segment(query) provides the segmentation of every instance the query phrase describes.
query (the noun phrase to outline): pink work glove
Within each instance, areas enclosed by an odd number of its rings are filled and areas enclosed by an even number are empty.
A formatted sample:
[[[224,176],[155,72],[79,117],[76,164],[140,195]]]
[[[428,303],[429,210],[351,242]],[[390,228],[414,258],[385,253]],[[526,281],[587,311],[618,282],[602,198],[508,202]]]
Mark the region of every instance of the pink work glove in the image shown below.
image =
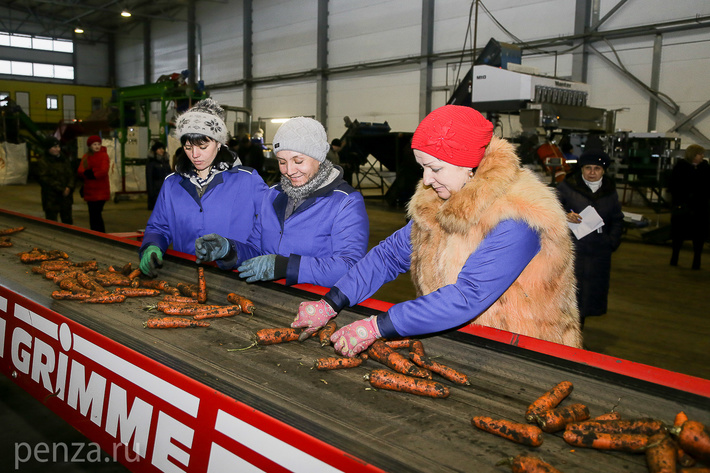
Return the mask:
[[[297,315],[291,325],[292,328],[305,328],[298,340],[304,340],[317,331],[322,327],[326,325],[329,320],[337,315],[337,314],[325,300],[321,299],[320,301],[314,302],[302,302],[299,306]]]
[[[366,349],[379,338],[381,337],[377,324],[377,319],[374,315],[369,318],[352,323],[343,327],[335,332],[331,337],[331,341],[333,342],[335,351],[347,357],[353,357]]]

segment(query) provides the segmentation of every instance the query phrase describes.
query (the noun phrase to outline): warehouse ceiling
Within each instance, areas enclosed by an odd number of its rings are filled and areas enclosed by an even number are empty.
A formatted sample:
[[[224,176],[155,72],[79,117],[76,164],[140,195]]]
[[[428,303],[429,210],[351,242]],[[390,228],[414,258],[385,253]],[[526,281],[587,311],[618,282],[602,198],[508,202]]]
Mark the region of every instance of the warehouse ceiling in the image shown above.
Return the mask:
[[[28,34],[68,39],[83,39],[89,41],[108,42],[112,35],[128,34],[136,28],[141,28],[145,21],[158,20],[171,20],[187,7],[189,0],[8,0],[1,0],[0,5],[0,31],[19,34]],[[80,35],[75,35],[74,31],[76,27],[81,27],[85,32]],[[131,16],[127,18],[120,15],[124,10],[130,12]]]

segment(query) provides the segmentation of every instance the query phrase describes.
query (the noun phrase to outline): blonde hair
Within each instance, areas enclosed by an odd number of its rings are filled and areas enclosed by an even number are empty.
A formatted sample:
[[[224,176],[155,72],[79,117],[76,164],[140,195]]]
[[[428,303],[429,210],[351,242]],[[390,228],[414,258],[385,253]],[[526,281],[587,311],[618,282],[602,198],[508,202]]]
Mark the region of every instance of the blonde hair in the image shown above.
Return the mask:
[[[687,147],[685,151],[685,160],[691,162],[694,160],[695,156],[699,155],[704,155],[706,150],[701,145],[694,144]]]

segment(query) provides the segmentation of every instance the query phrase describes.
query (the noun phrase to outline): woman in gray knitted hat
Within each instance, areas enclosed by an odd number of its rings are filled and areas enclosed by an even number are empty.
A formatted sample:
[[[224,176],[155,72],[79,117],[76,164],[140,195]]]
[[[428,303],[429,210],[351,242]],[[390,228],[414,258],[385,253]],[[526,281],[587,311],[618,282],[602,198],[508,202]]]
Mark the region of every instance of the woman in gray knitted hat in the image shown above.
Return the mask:
[[[272,280],[285,278],[286,284],[307,283],[330,287],[366,253],[369,235],[369,223],[362,195],[344,181],[342,168],[325,159],[330,147],[324,127],[316,119],[297,117],[287,121],[277,131],[272,142],[281,174],[280,182],[269,189],[262,203],[254,229],[248,239],[226,238],[221,235],[206,235],[196,242],[197,261],[217,261],[218,266],[224,269],[236,268],[247,282]]]
[[[250,168],[242,166],[235,154],[226,146],[227,134],[223,110],[213,99],[203,99],[177,118],[176,135],[180,140],[184,153],[180,153],[175,164],[175,172],[165,179],[146,227],[142,245],[139,251],[141,272],[152,277],[157,275],[156,267],[161,266],[164,253],[172,243],[174,251],[195,254],[195,241],[203,234],[213,232],[237,239],[246,239],[251,232],[263,197],[268,188],[257,172]]]

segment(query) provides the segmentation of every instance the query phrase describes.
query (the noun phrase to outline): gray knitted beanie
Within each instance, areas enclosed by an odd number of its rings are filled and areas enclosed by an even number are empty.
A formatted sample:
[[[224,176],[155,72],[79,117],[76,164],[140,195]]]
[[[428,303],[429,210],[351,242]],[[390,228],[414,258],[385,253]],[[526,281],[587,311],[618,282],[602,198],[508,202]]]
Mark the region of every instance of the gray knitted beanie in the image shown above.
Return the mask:
[[[183,135],[191,133],[200,134],[207,136],[220,143],[226,144],[227,138],[227,128],[224,121],[224,110],[211,97],[200,101],[181,115],[179,116],[176,126],[176,134],[179,140]]]
[[[320,162],[324,162],[330,147],[324,127],[317,121],[311,118],[305,117],[297,117],[289,120],[282,124],[275,134],[273,141],[273,147],[274,153],[285,150],[297,152],[310,157]]]

